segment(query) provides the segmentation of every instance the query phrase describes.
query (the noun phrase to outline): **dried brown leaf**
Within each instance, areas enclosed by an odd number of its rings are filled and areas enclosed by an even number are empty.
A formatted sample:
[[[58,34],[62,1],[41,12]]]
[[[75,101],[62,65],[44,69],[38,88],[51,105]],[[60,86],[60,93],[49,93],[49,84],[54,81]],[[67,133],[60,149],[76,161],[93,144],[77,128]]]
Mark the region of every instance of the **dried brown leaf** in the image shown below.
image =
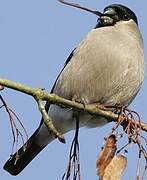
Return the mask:
[[[104,174],[102,180],[120,180],[123,173],[127,165],[127,158],[125,156],[121,155],[116,155],[105,169]]]
[[[113,135],[110,135],[107,139],[105,144],[102,150],[99,155],[97,162],[96,161],[97,175],[101,178],[99,179],[103,178],[104,173],[106,168],[113,158],[117,149],[116,144],[116,139],[115,135],[111,134]]]

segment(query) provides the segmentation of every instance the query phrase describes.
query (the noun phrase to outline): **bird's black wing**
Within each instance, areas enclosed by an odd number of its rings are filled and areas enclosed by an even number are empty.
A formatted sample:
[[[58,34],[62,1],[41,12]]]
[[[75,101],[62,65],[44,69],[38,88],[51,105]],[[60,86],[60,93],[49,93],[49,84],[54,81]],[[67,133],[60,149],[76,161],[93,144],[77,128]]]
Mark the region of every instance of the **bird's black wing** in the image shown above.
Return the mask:
[[[76,49],[75,47],[74,49],[70,54],[67,59],[64,65],[64,66],[61,71],[57,77],[53,86],[50,92],[51,93],[53,93],[55,87],[58,80],[58,79],[66,66],[70,61],[72,58]],[[45,108],[47,113],[48,112],[51,104],[49,103],[51,102],[46,102]],[[40,129],[41,126],[43,122],[43,120],[42,118],[38,129]]]

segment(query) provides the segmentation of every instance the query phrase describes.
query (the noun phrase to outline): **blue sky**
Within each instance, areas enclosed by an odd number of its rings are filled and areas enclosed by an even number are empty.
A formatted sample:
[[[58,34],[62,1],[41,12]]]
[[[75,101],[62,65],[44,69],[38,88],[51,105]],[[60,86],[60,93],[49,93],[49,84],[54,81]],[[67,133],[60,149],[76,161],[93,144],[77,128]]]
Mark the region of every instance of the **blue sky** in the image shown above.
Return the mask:
[[[95,26],[97,18],[89,13],[81,12],[75,9],[63,6],[55,0],[50,1],[44,0],[27,0],[23,1],[17,0],[0,0],[0,76],[1,77],[27,84],[33,87],[45,88],[48,92],[50,90],[68,55],[76,45],[85,35],[89,31]],[[13,177],[3,170],[3,165],[11,153],[12,138],[7,116],[1,109],[0,116],[1,123],[0,130],[0,179],[7,180],[19,180],[34,179],[38,180],[45,177],[48,179],[57,180],[61,179],[63,173],[68,161],[68,154],[73,133],[66,134],[66,146],[56,141],[51,144],[17,177]],[[80,142],[82,179],[87,180],[91,179],[93,180],[97,179],[95,171],[95,164],[98,153],[102,145],[103,139],[109,132],[112,126],[111,124],[104,127],[93,129],[82,129],[80,132]],[[36,129],[40,120],[40,115],[37,109],[36,102],[30,97],[21,93],[6,89],[2,94],[9,104],[21,118],[27,128],[28,134],[31,135],[34,129]],[[138,17],[140,29],[143,35],[145,47],[145,53],[147,49],[147,36],[145,32],[147,28],[146,15],[146,7],[143,2],[139,1],[127,0],[116,1],[108,0],[91,0],[87,1],[75,1],[93,9],[101,10],[106,6],[113,3],[120,3],[132,8]],[[144,83],[140,92],[130,107],[135,110],[140,114],[141,118],[145,120],[147,116],[147,104],[146,100],[147,96],[147,80],[145,76]],[[127,180],[134,179],[136,170],[136,163],[137,151],[131,147],[128,156],[128,166],[123,179]]]

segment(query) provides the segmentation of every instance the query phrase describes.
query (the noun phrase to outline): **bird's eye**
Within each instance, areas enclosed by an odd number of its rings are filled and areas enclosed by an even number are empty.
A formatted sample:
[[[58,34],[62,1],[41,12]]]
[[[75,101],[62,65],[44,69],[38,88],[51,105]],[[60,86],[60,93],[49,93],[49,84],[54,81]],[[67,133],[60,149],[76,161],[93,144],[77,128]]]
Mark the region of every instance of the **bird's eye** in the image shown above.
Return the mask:
[[[126,13],[123,17],[124,20],[126,21],[130,19],[128,15]]]

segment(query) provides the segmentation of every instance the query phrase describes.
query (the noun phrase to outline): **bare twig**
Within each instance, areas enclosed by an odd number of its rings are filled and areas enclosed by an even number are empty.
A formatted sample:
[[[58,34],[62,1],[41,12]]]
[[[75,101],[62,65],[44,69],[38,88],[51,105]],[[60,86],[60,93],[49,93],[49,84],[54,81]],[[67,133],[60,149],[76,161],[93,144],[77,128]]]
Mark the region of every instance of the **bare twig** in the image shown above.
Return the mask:
[[[111,121],[118,122],[118,115],[106,108],[105,110],[99,109],[95,104],[93,105],[91,104],[90,106],[89,104],[85,105],[69,100],[63,98],[58,96],[58,95],[48,93],[42,90],[43,89],[32,88],[28,86],[18,83],[8,80],[4,79],[0,79],[0,84],[4,86],[5,87],[13,89],[29,95],[30,95],[36,99],[39,99],[43,101],[48,101],[52,104],[55,104],[62,107],[63,106],[69,108],[71,108],[75,110],[87,112],[91,114],[91,115],[100,116],[108,118],[111,123]],[[135,119],[131,119],[131,123],[135,125],[134,126],[140,127],[143,131],[147,132],[147,124],[143,122],[136,121]],[[130,119],[129,120],[130,122]]]
[[[65,139],[63,135],[57,131],[53,124],[51,119],[47,113],[43,104],[41,100],[37,100],[38,104],[39,110],[41,113],[44,120],[45,125],[47,126],[50,131],[51,128],[52,133],[58,138],[60,142],[65,143]]]
[[[78,177],[78,180],[81,180],[80,169],[79,151],[79,143],[78,139],[79,133],[79,120],[78,116],[74,117],[76,118],[76,129],[74,138],[71,145],[69,157],[69,161],[67,169],[62,178],[62,180],[70,180],[70,178],[73,174],[73,180],[76,180]]]
[[[23,124],[19,118],[13,110],[9,107],[8,106],[2,96],[0,94],[0,99],[2,103],[2,106],[0,107],[4,107],[9,117],[9,119],[11,127],[13,139],[12,148],[12,155],[15,147],[16,148],[15,151],[17,151],[17,148],[19,136],[20,136],[23,144],[24,146],[24,143],[26,147],[27,143],[25,144],[25,140],[26,141],[28,140],[28,135],[26,130]],[[23,132],[21,132],[21,129],[20,131],[18,125],[17,127],[17,123],[18,121],[18,123],[23,130]],[[24,134],[26,138],[27,139],[24,139]],[[17,122],[16,121],[17,119]]]
[[[107,118],[110,122],[113,121],[117,123],[113,129],[113,133],[121,124],[128,135],[129,143],[135,143],[139,146],[139,150],[143,155],[144,157],[147,161],[147,154],[140,140],[141,136],[140,130],[147,132],[147,124],[142,122],[141,121],[139,115],[133,111],[131,111],[125,108],[126,109],[121,110],[120,114],[119,111],[113,111],[117,108],[113,108],[107,107],[103,109],[99,108],[94,104],[88,105],[90,104],[83,104],[60,97],[57,95],[48,93],[41,89],[33,88],[32,88],[28,86],[8,80],[4,79],[0,79],[0,84],[5,87],[13,89],[29,95],[33,97],[36,101],[38,104],[39,109],[41,113],[44,118],[44,121],[50,131],[57,136],[60,140],[64,140],[63,136],[55,129],[43,105],[42,101],[47,101],[51,103],[49,104],[55,104],[62,107],[71,108],[76,111],[83,111],[95,116],[101,116]],[[75,168],[74,172],[75,172],[81,172],[76,170],[79,168],[79,164],[78,166],[74,166]],[[75,161],[78,162],[78,158],[77,155]],[[135,119],[135,116],[137,116],[138,120]],[[17,142],[17,138],[13,141]],[[15,126],[13,123],[10,125]],[[80,173],[79,174],[78,173],[80,179]],[[78,149],[78,145],[77,143],[77,147]],[[78,150],[77,148],[77,152],[78,154]],[[69,166],[70,170],[71,166]],[[76,177],[76,173],[75,173],[75,177]],[[69,173],[66,174],[70,175]]]
[[[80,9],[85,10],[83,11],[87,11],[98,16],[102,16],[103,14],[101,12],[89,9],[85,7],[78,5],[80,4],[70,3],[63,0],[58,0],[60,3],[70,6]]]

